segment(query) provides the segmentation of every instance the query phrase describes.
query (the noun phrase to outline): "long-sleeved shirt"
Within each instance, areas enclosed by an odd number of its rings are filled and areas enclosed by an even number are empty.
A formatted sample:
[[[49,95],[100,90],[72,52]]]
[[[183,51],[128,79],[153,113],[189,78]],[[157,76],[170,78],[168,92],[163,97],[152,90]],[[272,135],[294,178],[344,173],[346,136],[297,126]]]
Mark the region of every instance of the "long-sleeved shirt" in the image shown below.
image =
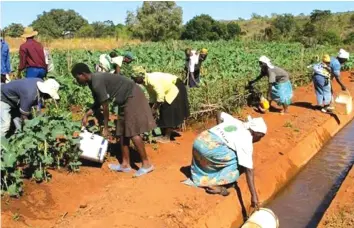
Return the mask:
[[[178,94],[179,91],[176,85],[175,85],[178,78],[177,76],[167,73],[158,72],[154,72],[152,73],[147,73],[144,80],[144,85],[145,85],[150,96],[150,101],[151,103],[158,102],[165,102],[165,101],[169,104],[171,104]]]
[[[10,56],[9,47],[7,43],[3,40],[1,40],[1,74],[5,74],[5,75],[10,73],[11,71]]]
[[[42,68],[46,70],[47,70],[47,66],[45,58],[44,49],[42,45],[40,43],[33,39],[28,39],[25,43],[20,46],[19,55],[20,59],[19,70],[22,70],[29,67],[33,67]]]

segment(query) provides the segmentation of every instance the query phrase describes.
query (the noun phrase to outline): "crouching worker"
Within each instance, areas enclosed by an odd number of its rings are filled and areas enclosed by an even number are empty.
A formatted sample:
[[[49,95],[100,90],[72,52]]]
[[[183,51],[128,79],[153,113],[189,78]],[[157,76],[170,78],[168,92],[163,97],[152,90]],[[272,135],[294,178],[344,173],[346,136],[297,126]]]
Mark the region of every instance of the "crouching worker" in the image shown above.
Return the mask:
[[[166,143],[170,142],[172,129],[182,124],[185,119],[189,117],[189,105],[186,88],[181,80],[176,76],[168,73],[154,72],[148,74],[142,66],[133,67],[133,73],[132,77],[137,84],[141,84],[145,86],[153,103],[152,111],[155,116],[159,111],[159,117],[156,124],[163,130],[164,137],[156,140],[161,143]]]
[[[288,107],[291,103],[293,95],[292,85],[290,79],[289,73],[283,69],[279,67],[275,66],[271,63],[270,59],[265,56],[261,56],[259,60],[259,64],[261,71],[259,76],[255,79],[249,82],[250,87],[265,76],[267,76],[269,82],[268,95],[268,99],[270,102],[270,107],[272,102],[272,101],[276,101],[279,106],[283,106],[283,110],[281,110],[280,114],[288,113]]]
[[[218,113],[218,125],[210,129],[205,131],[198,135],[193,145],[193,157],[191,167],[191,178],[183,182],[186,184],[205,188],[208,193],[226,195],[230,194],[225,186],[229,185],[237,181],[240,175],[241,168],[245,169],[248,186],[252,197],[251,200],[253,206],[258,206],[258,197],[256,192],[254,183],[253,162],[252,158],[253,150],[253,143],[258,142],[266,134],[267,130],[266,124],[262,118],[254,118],[248,117],[248,122],[243,122],[225,113]]]
[[[53,79],[49,79],[45,81],[39,78],[29,78],[27,79],[23,79],[12,81],[6,84],[1,84],[1,137],[6,136],[9,132],[11,124],[11,120],[12,118],[16,129],[16,131],[20,131],[22,127],[23,120],[28,119],[31,113],[31,107],[37,105],[37,111],[40,111],[42,105],[44,100],[50,98],[59,99],[58,91],[59,89],[59,83]]]
[[[87,65],[83,63],[77,63],[72,69],[72,74],[80,85],[88,85],[92,93],[95,102],[91,108],[86,113],[83,118],[82,123],[83,127],[87,126],[88,117],[93,114],[95,110],[99,110],[102,105],[104,120],[103,136],[107,137],[109,133],[108,127],[109,115],[109,101],[113,101],[121,109],[124,114],[124,118],[122,124],[124,126],[117,126],[117,129],[122,130],[122,135],[120,138],[122,153],[122,164],[109,164],[109,169],[120,172],[131,172],[129,147],[131,138],[142,160],[142,166],[132,177],[138,177],[148,173],[154,170],[154,167],[150,163],[145,150],[145,146],[140,134],[154,129],[156,125],[152,115],[151,110],[142,90],[130,79],[120,74],[102,73],[92,73]]]

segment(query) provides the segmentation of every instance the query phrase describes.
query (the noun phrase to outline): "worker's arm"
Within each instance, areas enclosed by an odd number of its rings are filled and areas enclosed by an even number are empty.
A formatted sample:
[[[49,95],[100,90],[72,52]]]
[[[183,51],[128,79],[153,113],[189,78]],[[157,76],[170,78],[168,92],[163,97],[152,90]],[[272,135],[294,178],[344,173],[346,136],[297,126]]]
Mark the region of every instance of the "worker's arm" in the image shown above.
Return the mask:
[[[117,63],[115,69],[115,74],[119,74],[120,72],[120,67]]]
[[[25,48],[20,47],[19,54],[20,63],[19,64],[17,78],[19,79],[21,78],[21,74],[22,70],[25,68],[27,53],[26,55],[26,50],[23,49]]]
[[[340,85],[342,90],[345,91],[346,89],[346,88],[340,79],[340,74],[341,68],[340,64],[334,64],[332,65],[331,66],[331,72],[332,76],[336,79],[337,83]]]
[[[102,105],[103,109],[104,123],[104,127],[102,135],[105,137],[107,137],[109,134],[108,126],[109,116],[109,107],[108,100],[106,100]]]
[[[253,80],[249,81],[249,83],[247,84],[252,85],[257,82],[264,77],[264,74],[261,72],[258,77],[257,77]]]
[[[255,191],[254,174],[253,169],[250,169],[245,167],[246,177],[249,190],[251,194],[251,206],[257,208],[255,209],[259,209],[259,205],[258,196],[256,190]]]
[[[335,76],[334,77],[339,85],[340,85],[342,90],[345,91],[346,89],[346,88],[342,82],[339,77]]]

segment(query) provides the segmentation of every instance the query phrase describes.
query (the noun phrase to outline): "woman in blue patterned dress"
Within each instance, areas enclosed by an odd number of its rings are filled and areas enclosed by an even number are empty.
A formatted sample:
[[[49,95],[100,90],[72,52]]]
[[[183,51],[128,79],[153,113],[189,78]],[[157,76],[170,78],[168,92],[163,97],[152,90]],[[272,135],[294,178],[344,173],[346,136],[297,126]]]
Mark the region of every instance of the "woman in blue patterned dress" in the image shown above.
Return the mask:
[[[185,181],[185,184],[194,186],[203,187],[210,193],[226,196],[229,194],[225,186],[236,182],[240,175],[240,167],[245,168],[247,181],[252,197],[252,205],[258,205],[258,197],[254,187],[253,162],[252,158],[253,150],[253,143],[257,142],[265,135],[267,128],[263,118],[254,118],[248,117],[248,122],[243,122],[225,113],[220,113],[218,116],[218,125],[210,129],[205,131],[198,135],[193,145],[193,156],[191,168],[191,178]]]

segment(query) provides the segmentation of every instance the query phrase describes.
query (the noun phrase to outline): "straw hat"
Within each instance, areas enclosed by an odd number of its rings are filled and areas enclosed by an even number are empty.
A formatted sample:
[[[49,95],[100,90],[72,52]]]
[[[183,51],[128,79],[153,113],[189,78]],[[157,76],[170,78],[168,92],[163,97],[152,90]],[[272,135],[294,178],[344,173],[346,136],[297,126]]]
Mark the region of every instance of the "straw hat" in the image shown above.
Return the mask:
[[[34,37],[34,36],[38,35],[38,32],[33,29],[33,27],[26,27],[24,30],[24,32],[22,36],[21,37],[25,38]]]

